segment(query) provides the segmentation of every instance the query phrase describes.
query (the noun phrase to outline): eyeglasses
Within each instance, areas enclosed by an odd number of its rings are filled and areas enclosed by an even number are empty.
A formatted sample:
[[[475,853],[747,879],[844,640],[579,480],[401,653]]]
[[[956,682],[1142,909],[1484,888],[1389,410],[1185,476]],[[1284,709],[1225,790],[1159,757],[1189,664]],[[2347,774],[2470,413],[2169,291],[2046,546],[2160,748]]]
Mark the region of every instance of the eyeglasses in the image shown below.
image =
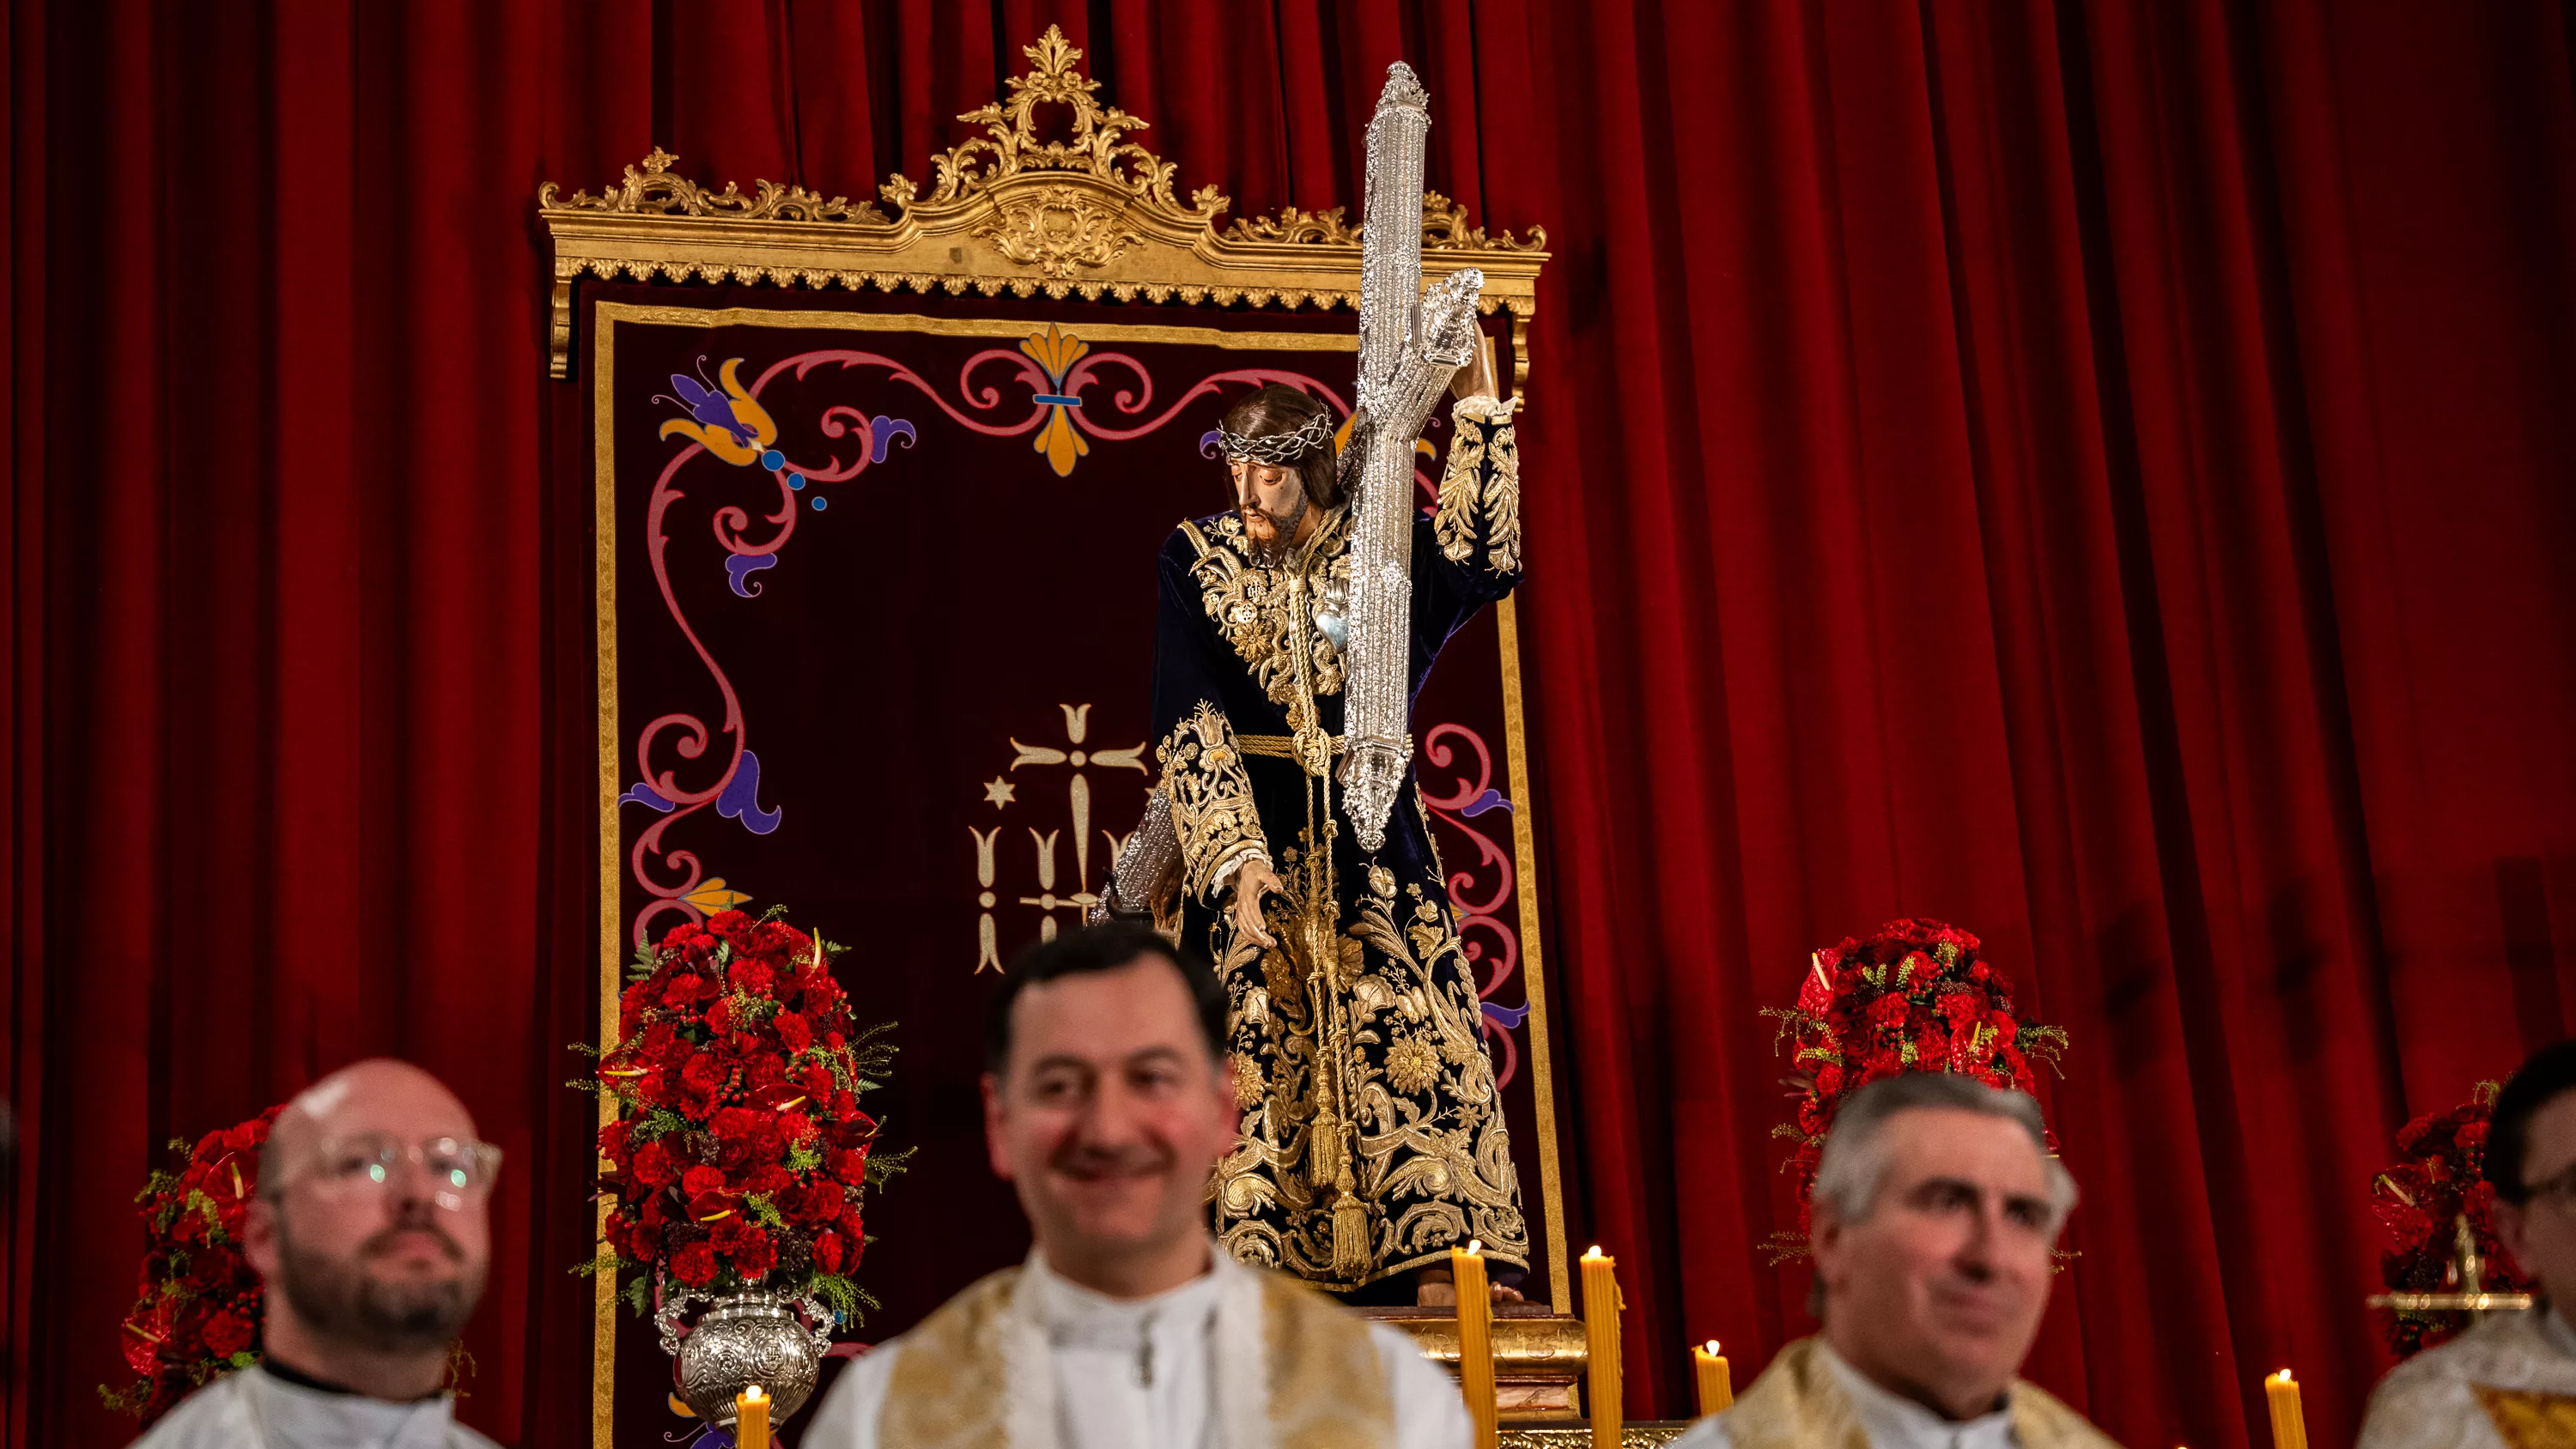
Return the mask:
[[[308,1174],[319,1187],[334,1193],[383,1193],[392,1189],[405,1163],[419,1167],[426,1177],[440,1206],[455,1208],[489,1193],[503,1156],[499,1147],[486,1142],[442,1136],[409,1143],[385,1133],[358,1133],[324,1140],[317,1156],[317,1166]]]

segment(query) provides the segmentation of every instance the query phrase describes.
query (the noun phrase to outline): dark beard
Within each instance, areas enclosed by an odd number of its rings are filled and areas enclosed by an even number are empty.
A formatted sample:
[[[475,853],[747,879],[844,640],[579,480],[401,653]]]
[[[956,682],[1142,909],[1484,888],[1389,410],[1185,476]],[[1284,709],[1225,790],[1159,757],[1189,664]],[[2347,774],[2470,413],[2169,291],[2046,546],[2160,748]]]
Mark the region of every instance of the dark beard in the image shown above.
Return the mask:
[[[1238,512],[1244,523],[1246,540],[1254,552],[1268,561],[1275,562],[1284,555],[1293,542],[1297,527],[1303,520],[1309,501],[1301,488],[1285,518],[1270,514],[1254,501],[1239,501]],[[1269,528],[1267,538],[1260,530],[1264,523]]]
[[[295,1312],[321,1336],[390,1355],[443,1347],[459,1333],[475,1307],[484,1288],[485,1270],[473,1266],[444,1283],[391,1285],[368,1276],[363,1265],[382,1242],[404,1231],[428,1231],[445,1241],[451,1259],[462,1262],[463,1250],[439,1228],[422,1222],[400,1222],[364,1242],[352,1260],[336,1260],[302,1250],[280,1220],[281,1286]]]

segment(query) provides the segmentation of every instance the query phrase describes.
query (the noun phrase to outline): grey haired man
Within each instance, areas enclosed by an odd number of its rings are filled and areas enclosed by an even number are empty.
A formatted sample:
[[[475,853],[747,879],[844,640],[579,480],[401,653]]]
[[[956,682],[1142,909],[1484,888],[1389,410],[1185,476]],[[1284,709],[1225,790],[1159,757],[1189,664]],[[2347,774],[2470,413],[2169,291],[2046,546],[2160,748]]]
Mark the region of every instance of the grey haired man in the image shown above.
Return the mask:
[[[1944,1072],[1917,1072],[1879,1080],[1855,1093],[1837,1112],[1818,1165],[1811,1242],[1816,1271],[1809,1307],[1823,1319],[1820,1334],[1787,1345],[1732,1408],[1702,1421],[1675,1443],[1676,1449],[1777,1449],[1826,1444],[1898,1449],[2109,1449],[2112,1444],[2071,1408],[2017,1377],[2047,1304],[2055,1242],[2078,1195],[2071,1174],[2048,1152],[2038,1103],[2029,1096]]]

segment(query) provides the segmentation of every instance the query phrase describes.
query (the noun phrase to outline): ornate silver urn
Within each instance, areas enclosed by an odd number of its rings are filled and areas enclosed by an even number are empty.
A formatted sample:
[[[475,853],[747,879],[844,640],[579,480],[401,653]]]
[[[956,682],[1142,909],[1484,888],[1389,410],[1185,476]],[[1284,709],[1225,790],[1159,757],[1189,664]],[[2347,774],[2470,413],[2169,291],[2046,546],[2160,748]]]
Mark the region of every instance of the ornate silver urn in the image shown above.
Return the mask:
[[[667,1295],[654,1316],[662,1348],[678,1360],[678,1395],[703,1423],[730,1431],[735,1419],[737,1396],[754,1383],[773,1401],[772,1424],[782,1423],[804,1405],[815,1389],[822,1360],[831,1343],[832,1312],[815,1299],[760,1292],[707,1295],[682,1291]],[[684,1329],[679,1322],[690,1302],[706,1301],[711,1305]]]

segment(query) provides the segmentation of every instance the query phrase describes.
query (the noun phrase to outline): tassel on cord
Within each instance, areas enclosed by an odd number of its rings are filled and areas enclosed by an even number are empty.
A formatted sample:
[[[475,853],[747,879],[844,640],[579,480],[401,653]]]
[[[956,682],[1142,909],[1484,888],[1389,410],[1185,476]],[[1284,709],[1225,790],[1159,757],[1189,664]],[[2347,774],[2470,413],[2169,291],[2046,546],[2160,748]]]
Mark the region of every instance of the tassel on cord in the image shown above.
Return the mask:
[[[1356,1195],[1351,1177],[1346,1167],[1336,1185],[1336,1199],[1333,1210],[1333,1272],[1337,1279],[1356,1279],[1370,1267],[1372,1255],[1365,1207]]]
[[[1350,1177],[1345,1151],[1346,1146],[1339,1116],[1327,1103],[1316,1117],[1309,1131],[1308,1146],[1309,1181],[1321,1184],[1346,1183]]]

